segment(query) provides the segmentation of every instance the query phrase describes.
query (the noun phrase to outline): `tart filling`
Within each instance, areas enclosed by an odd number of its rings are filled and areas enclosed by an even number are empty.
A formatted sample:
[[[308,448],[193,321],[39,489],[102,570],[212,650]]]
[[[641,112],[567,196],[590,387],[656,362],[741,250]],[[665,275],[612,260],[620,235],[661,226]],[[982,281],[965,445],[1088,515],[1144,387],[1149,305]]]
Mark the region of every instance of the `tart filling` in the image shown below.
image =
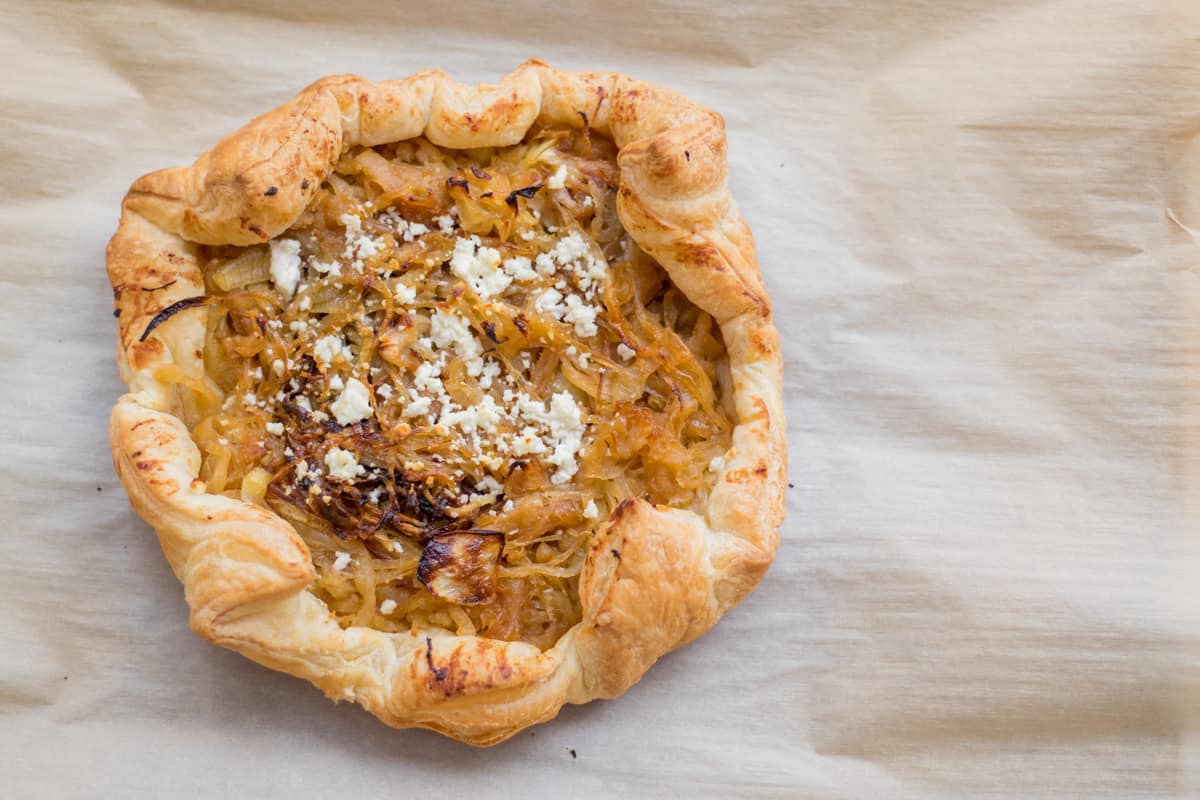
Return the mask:
[[[318,577],[312,588],[343,626],[364,625],[387,631],[436,628],[549,647],[580,618],[578,578],[591,534],[613,508],[628,496],[702,512],[722,457],[730,447],[733,414],[725,348],[716,322],[693,305],[624,231],[616,214],[616,147],[593,132],[542,128],[512,147],[462,151],[441,149],[422,139],[346,152],[294,226],[264,246],[204,248],[204,272],[208,302],[204,377],[198,380],[163,366],[158,377],[181,384],[185,417],[204,458],[200,474],[210,492],[227,493],[269,507],[294,526],[310,548]]]

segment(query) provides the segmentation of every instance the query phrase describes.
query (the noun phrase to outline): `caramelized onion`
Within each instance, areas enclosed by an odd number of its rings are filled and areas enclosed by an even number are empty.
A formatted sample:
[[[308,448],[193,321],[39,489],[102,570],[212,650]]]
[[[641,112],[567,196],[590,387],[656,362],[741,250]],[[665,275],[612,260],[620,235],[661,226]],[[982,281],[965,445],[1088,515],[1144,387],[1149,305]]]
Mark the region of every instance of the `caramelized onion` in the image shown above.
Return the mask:
[[[293,526],[309,546],[318,577],[312,587],[341,625],[366,625],[389,631],[432,627],[549,647],[580,618],[578,579],[592,534],[606,510],[631,496],[698,511],[706,503],[712,477],[708,464],[729,449],[732,428],[728,368],[719,327],[672,285],[667,275],[622,229],[614,204],[619,178],[612,141],[574,129],[534,129],[519,146],[468,151],[445,150],[419,139],[347,152],[286,235],[300,241],[306,270],[294,296],[285,298],[271,288],[268,248],[208,248],[205,278],[209,290],[202,377],[171,366],[160,378],[178,386],[182,412],[203,455],[200,475],[209,489],[264,504]],[[435,314],[457,315],[502,376],[482,374],[471,347],[443,346],[442,390],[461,409],[504,403],[503,392],[523,393],[541,404],[564,392],[578,408],[585,431],[574,474],[564,483],[548,450],[492,454],[486,465],[471,436],[450,436],[429,413],[408,413],[429,392],[415,381],[419,368],[439,355],[433,341]],[[458,240],[475,235],[502,258],[535,261],[569,235],[578,235],[589,255],[608,268],[596,295],[595,335],[589,336],[537,297],[574,277],[561,273],[526,276],[500,292],[481,293],[451,267]],[[359,382],[370,408],[360,417],[353,401],[339,401],[351,378]]]

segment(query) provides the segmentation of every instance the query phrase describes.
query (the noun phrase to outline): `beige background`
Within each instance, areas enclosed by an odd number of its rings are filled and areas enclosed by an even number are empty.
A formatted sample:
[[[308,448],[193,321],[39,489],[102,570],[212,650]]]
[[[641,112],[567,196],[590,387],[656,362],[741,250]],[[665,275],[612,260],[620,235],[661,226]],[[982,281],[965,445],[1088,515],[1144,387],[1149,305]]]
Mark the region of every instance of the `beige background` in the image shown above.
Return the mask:
[[[1200,251],[1183,226],[1200,227],[1200,6],[1193,2],[1027,2],[833,3],[594,3],[568,15],[555,4],[276,3],[98,4],[0,2],[0,496],[7,516],[0,542],[0,779],[5,797],[581,796],[946,797],[1198,797],[1197,483]],[[754,231],[785,344],[792,484],[781,552],[763,587],[707,637],[664,660],[621,700],[565,710],[558,720],[490,751],[473,751],[426,732],[392,732],[357,710],[192,637],[179,587],[111,474],[104,425],[118,385],[103,251],[124,189],[140,172],[189,160],[223,134],[325,73],[350,71],[381,79],[436,65],[469,82],[491,80],[533,54],[564,68],[613,68],[680,89],[726,114],[735,193]]]

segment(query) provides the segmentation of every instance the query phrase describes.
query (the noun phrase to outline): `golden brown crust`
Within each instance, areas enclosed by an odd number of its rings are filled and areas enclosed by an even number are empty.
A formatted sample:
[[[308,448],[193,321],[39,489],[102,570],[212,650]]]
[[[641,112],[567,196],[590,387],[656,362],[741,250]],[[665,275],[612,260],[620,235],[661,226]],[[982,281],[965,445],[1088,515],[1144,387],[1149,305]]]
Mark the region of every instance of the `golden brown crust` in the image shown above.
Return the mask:
[[[437,70],[375,84],[350,75],[321,79],[279,108],[252,121],[188,167],[152,172],[133,183],[106,258],[119,314],[118,360],[129,391],[114,408],[111,428],[114,462],[134,507],[157,531],[165,553],[184,586],[196,633],[273,668],[310,680],[335,699],[354,699],[391,726],[424,726],[476,745],[495,744],[531,724],[553,718],[563,704],[620,695],[658,658],[706,631],[761,580],[777,548],[786,466],[779,343],[748,231],[726,186],[725,134],[721,117],[670,91],[619,74],[562,72],[531,60],[493,86],[463,87]],[[584,618],[545,653],[529,644],[419,632],[391,634],[365,628],[340,629],[322,602],[306,588],[315,576],[307,548],[289,525],[266,509],[206,492],[198,479],[199,453],[179,419],[176,391],[154,377],[158,368],[172,363],[191,374],[202,375],[203,313],[187,304],[204,293],[195,244],[255,244],[290,227],[346,148],[425,136],[437,145],[458,148],[514,144],[538,121],[583,126],[612,137],[620,149],[619,214],[627,230],[693,302],[718,319],[729,354],[738,424],[704,516],[631,499],[617,507],[595,536],[579,583]],[[189,301],[141,340],[154,317],[178,301]]]

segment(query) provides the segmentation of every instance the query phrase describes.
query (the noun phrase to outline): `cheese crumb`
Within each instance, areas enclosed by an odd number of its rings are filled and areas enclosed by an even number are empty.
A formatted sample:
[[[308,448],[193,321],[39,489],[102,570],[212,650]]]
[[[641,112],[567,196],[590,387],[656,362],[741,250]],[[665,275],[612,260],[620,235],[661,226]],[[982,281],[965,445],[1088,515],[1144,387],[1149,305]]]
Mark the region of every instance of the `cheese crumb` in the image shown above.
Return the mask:
[[[341,263],[335,260],[327,263],[318,261],[314,259],[309,261],[309,266],[313,269],[322,274],[327,274],[336,277],[341,275]],[[304,301],[310,300],[306,296],[302,301],[302,308],[307,306],[303,306]]]
[[[623,343],[623,342],[618,344],[616,350],[617,354],[622,360],[627,361],[633,359],[636,355],[636,351]]]
[[[362,219],[356,215],[344,213],[339,218],[339,220],[347,230],[347,233],[360,234],[362,231]]]
[[[563,299],[562,293],[555,289],[551,288],[546,290],[536,298],[534,305],[536,309],[540,311],[555,313],[557,316],[557,311],[560,306]]]
[[[510,276],[512,280],[519,282],[524,282],[533,280],[537,278],[537,272],[533,269],[532,264],[529,258],[522,256],[507,258],[503,263],[503,268],[506,274]]]
[[[389,210],[380,215],[379,220],[393,229],[401,240],[408,243],[412,242],[418,237],[429,232],[429,228],[422,223],[406,221],[396,210]]]
[[[338,447],[333,447],[326,454],[324,460],[330,477],[346,480],[351,480],[364,473],[365,469],[361,466],[352,452]]]
[[[285,296],[290,298],[294,294],[301,277],[299,252],[300,248],[300,242],[294,239],[278,239],[270,241],[270,272],[272,279],[276,286]]]
[[[581,412],[570,392],[560,391],[551,397],[548,407],[522,392],[517,395],[513,410],[513,417],[518,416],[533,424],[526,425],[510,444],[512,453],[517,456],[532,454],[548,453],[544,460],[557,469],[550,479],[553,484],[560,485],[569,481],[578,470],[576,455],[581,447],[584,430]],[[544,438],[539,433],[538,426],[548,431]]]
[[[267,432],[273,435],[279,436],[283,434],[284,430],[284,426],[278,422],[269,422],[264,426]]]
[[[587,243],[577,231],[572,231],[571,233],[559,239],[551,253],[556,262],[561,265],[565,266],[571,262],[581,259],[589,254],[589,249]]]
[[[484,389],[491,389],[495,378],[501,374],[502,368],[500,364],[489,359],[484,365],[479,380],[480,387]]]
[[[352,557],[349,553],[342,551],[336,551],[336,557],[332,566],[335,571],[342,571],[351,563]]]
[[[313,347],[313,354],[315,359],[324,366],[328,366],[342,350],[344,346],[344,342],[340,337],[329,335],[318,340]]]
[[[397,607],[395,599],[387,598],[380,604],[379,609],[380,613],[384,615],[388,615],[394,612]]]
[[[567,172],[565,165],[560,165],[554,174],[547,181],[547,188],[552,189],[564,189]]]
[[[396,281],[391,288],[394,298],[400,303],[404,305],[410,305],[414,303],[416,299],[417,293],[415,289],[400,281]]]
[[[423,416],[428,413],[431,407],[432,403],[431,399],[427,397],[419,397],[408,403],[403,412],[403,417],[408,418]]]
[[[431,316],[431,338],[439,348],[450,348],[462,358],[468,374],[473,377],[479,377],[483,372],[482,347],[472,333],[468,324],[463,318],[452,312],[443,312],[438,310]]]
[[[595,322],[598,312],[596,307],[585,304],[579,296],[573,294],[566,298],[566,308],[561,317],[563,321],[572,324],[577,335],[581,337],[589,337],[594,336],[599,332]]]
[[[371,416],[372,410],[370,402],[370,396],[366,386],[356,378],[350,378],[339,396],[329,407],[334,414],[339,424],[344,426],[356,423],[366,419]]]
[[[599,517],[599,511],[594,500],[589,500],[588,505],[584,508],[583,513],[584,519],[593,520]]]
[[[551,483],[560,485],[568,482],[578,470],[576,455],[581,446],[584,429],[582,422],[580,409],[569,392],[561,391],[551,397],[549,416],[550,438],[554,451],[545,459],[557,468],[555,474],[551,476]]]
[[[375,256],[382,252],[381,244],[362,232],[362,220],[357,216],[349,213],[340,215],[340,220],[346,228],[346,244],[342,257],[349,262],[353,270],[362,271],[364,264],[364,259]]]
[[[510,448],[513,455],[520,457],[526,455],[546,453],[546,446],[539,436],[535,426],[526,426],[512,441]]]
[[[549,288],[535,298],[534,305],[538,311],[550,314],[559,320],[571,324],[579,337],[589,337],[599,333],[595,322],[599,309],[588,304],[577,294],[565,295],[556,288]]]
[[[491,297],[501,293],[512,283],[513,277],[506,272],[499,269],[501,258],[499,251],[493,248],[480,245],[477,235],[470,238],[458,238],[450,262],[451,271],[469,284],[474,291],[482,297]]]

